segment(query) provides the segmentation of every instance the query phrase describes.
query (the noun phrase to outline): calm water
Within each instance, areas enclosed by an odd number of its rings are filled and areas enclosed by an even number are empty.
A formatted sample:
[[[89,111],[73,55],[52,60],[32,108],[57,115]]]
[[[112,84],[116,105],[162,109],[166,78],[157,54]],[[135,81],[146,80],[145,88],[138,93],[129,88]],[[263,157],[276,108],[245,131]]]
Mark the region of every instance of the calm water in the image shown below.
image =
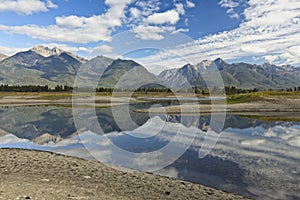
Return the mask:
[[[202,98],[198,97],[145,97],[143,98],[144,97],[140,98],[143,99],[155,101],[190,101],[188,102],[193,101],[204,101],[219,100],[223,100],[226,98],[220,97],[200,97]]]
[[[127,115],[114,116],[110,108],[96,109],[96,119],[88,114],[84,115],[87,122],[98,122],[102,132],[97,132],[97,127],[87,125],[86,129],[81,129],[81,134],[77,135],[71,108],[45,107],[13,107],[0,109],[0,148],[11,147],[44,150],[73,155],[87,159],[95,159],[112,164],[139,169],[144,166],[153,167],[175,160],[163,168],[154,172],[160,174],[209,186],[259,199],[300,199],[300,123],[294,122],[264,121],[231,115],[226,116],[226,120],[222,132],[218,133],[219,138],[212,150],[205,158],[199,158],[199,151],[204,141],[214,131],[209,129],[210,121],[210,116],[190,116],[168,115],[153,116],[134,112],[135,109],[148,108],[148,104],[130,105]],[[165,158],[149,153],[159,151],[172,142],[179,149],[192,140],[192,143],[178,159],[173,152],[169,152],[171,156]],[[116,147],[132,154],[116,154],[112,148]],[[142,155],[152,155],[146,159],[138,157],[129,157],[133,155]],[[129,124],[129,117],[134,123]]]

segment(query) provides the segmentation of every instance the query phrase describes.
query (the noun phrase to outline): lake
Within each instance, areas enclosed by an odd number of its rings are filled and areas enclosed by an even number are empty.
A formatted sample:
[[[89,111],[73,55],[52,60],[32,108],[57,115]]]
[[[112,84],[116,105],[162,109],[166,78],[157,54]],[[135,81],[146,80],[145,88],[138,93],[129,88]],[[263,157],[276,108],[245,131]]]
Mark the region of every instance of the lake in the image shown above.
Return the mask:
[[[196,101],[203,101],[220,100],[225,100],[225,97],[141,97],[138,99],[143,99],[153,101],[189,101],[187,102]]]
[[[90,108],[80,108],[72,110],[72,108],[51,106],[9,107],[0,109],[0,148],[19,148],[43,150],[75,156],[87,159],[94,159],[110,164],[147,171],[196,183],[258,199],[300,199],[300,123],[291,121],[267,121],[233,115],[226,115],[224,126],[221,131],[216,132],[210,127],[211,121],[211,115],[158,115],[134,112],[135,109],[151,108],[151,103],[140,103],[127,106],[119,106],[115,108],[115,112],[110,108],[100,108],[95,110]],[[73,116],[80,113],[82,121],[74,122]],[[201,156],[201,150],[209,149],[208,155]],[[128,111],[128,115],[118,114],[119,109]],[[95,112],[96,117],[89,114]]]

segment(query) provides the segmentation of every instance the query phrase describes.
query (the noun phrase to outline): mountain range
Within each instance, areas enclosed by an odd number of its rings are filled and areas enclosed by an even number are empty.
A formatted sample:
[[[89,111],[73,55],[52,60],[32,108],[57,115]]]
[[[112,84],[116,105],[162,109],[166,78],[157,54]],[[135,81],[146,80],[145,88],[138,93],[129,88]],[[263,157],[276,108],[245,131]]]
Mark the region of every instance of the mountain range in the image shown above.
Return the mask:
[[[73,86],[76,75],[77,77],[77,82],[81,85],[91,86],[95,85],[103,87],[132,88],[137,88],[148,83],[164,84],[171,88],[183,88],[189,85],[202,87],[206,87],[206,81],[207,77],[210,72],[219,71],[226,86],[235,86],[239,88],[253,88],[264,89],[268,88],[277,89],[299,86],[300,74],[300,68],[294,67],[290,65],[278,66],[268,63],[260,65],[244,63],[234,63],[230,64],[219,58],[213,61],[205,60],[195,65],[187,64],[180,68],[172,69],[163,71],[157,76],[151,73],[143,66],[133,60],[111,59],[103,56],[99,56],[89,60],[87,60],[76,55],[58,48],[50,48],[42,46],[37,46],[27,51],[17,53],[10,57],[0,54],[0,84],[19,85],[47,85],[51,87],[58,85],[64,85]]]
[[[188,64],[182,67],[177,69],[165,70],[159,74],[159,78],[165,82],[169,87],[176,88],[186,87],[187,83],[193,86],[204,87],[206,86],[204,79],[208,74],[215,74],[211,71],[219,71],[223,80],[225,86],[234,86],[239,88],[276,89],[288,88],[298,86],[300,85],[299,81],[300,79],[300,68],[294,67],[290,65],[278,66],[269,63],[265,63],[261,65],[252,64],[244,63],[234,63],[230,64],[226,62],[220,58],[213,61],[205,60],[195,65]]]
[[[153,74],[147,71],[146,68],[132,60],[115,60],[102,56],[96,57],[90,60],[86,60],[72,53],[56,48],[51,49],[43,46],[37,46],[27,51],[17,53],[0,61],[0,84],[19,85],[47,85],[54,88],[57,85],[64,85],[73,86],[75,78],[79,73],[79,82],[81,81],[80,86],[97,86],[113,88],[117,85],[120,88],[133,87],[138,83],[142,83],[148,80],[151,82],[157,82],[158,78]],[[100,75],[102,75],[100,81],[98,80]],[[120,79],[124,79],[123,82],[119,82]]]

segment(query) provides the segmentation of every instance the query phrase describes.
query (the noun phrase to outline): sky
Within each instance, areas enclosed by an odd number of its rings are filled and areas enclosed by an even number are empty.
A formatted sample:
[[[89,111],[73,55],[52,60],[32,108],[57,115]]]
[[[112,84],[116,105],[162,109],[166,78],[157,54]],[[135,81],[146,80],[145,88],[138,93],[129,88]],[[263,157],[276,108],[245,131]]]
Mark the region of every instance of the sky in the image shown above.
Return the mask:
[[[87,58],[91,58],[98,55],[103,55],[114,58],[133,59],[148,67],[151,72],[158,73],[166,68],[180,67],[188,62],[194,64],[198,63],[204,60],[212,60],[220,57],[228,62],[244,62],[260,64],[267,62],[282,65],[288,64],[300,67],[300,0],[161,0],[13,0],[0,0],[0,53],[7,55],[12,55],[20,51],[25,51],[36,45],[42,45],[61,48]]]

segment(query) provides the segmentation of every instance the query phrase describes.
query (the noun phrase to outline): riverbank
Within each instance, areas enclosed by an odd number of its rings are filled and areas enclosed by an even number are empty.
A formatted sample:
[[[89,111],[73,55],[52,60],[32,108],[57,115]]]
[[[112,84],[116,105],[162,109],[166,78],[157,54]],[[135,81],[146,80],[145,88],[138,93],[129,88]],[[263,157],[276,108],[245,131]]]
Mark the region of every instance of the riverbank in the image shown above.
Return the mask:
[[[257,119],[286,121],[291,120],[296,121],[300,121],[300,92],[278,92],[266,91],[264,92],[260,92],[235,95],[231,95],[227,96],[227,99],[216,100],[215,99],[211,105],[209,101],[195,102],[189,102],[187,101],[180,105],[172,104],[171,102],[169,106],[159,107],[152,107],[149,109],[138,109],[134,111],[139,112],[157,114],[162,114],[199,115],[222,114],[230,114],[257,118]],[[0,95],[0,107],[4,108],[9,107],[47,106],[68,107],[106,108],[131,103],[143,103],[152,102],[151,98],[156,99],[154,104],[166,104],[166,100],[160,100],[158,99],[172,98],[185,98],[189,99],[191,97],[187,94],[178,94],[178,96],[171,95],[168,93],[122,93],[122,92],[113,94],[109,93],[96,93],[95,96],[90,93],[82,93],[74,94],[70,92],[32,93],[28,92],[24,93],[2,93]],[[197,95],[201,99],[205,99],[206,97]]]
[[[130,101],[134,101],[134,99],[126,96],[113,97],[108,93],[102,93],[98,95],[93,96],[92,93],[82,93],[74,94],[70,92],[60,92],[54,93],[56,92],[48,93],[50,92],[38,93],[29,92],[17,93],[12,93],[9,92],[5,93],[0,93],[0,107],[9,107],[16,106],[14,107],[23,106],[55,106],[70,107],[74,106],[83,107],[81,106],[88,107],[94,107],[100,108],[107,107],[116,106],[128,103]]]
[[[66,199],[166,199],[229,199],[233,200],[238,199],[248,199],[243,197],[199,185],[147,173],[143,173],[131,170],[112,167],[98,162],[83,160],[78,158],[54,154],[54,153],[15,149],[0,149],[0,199],[48,199],[46,200]]]
[[[182,105],[174,105],[162,107],[157,107],[148,109],[136,110],[138,112],[142,112],[159,114],[163,113],[172,114],[208,114],[212,113],[217,114],[232,114],[246,116],[262,116],[275,117],[299,118],[300,120],[300,98],[292,98],[281,96],[283,97],[266,97],[262,99],[254,101],[249,102],[235,103],[230,103],[226,104],[226,102],[216,102],[212,104],[190,103],[186,103]]]

